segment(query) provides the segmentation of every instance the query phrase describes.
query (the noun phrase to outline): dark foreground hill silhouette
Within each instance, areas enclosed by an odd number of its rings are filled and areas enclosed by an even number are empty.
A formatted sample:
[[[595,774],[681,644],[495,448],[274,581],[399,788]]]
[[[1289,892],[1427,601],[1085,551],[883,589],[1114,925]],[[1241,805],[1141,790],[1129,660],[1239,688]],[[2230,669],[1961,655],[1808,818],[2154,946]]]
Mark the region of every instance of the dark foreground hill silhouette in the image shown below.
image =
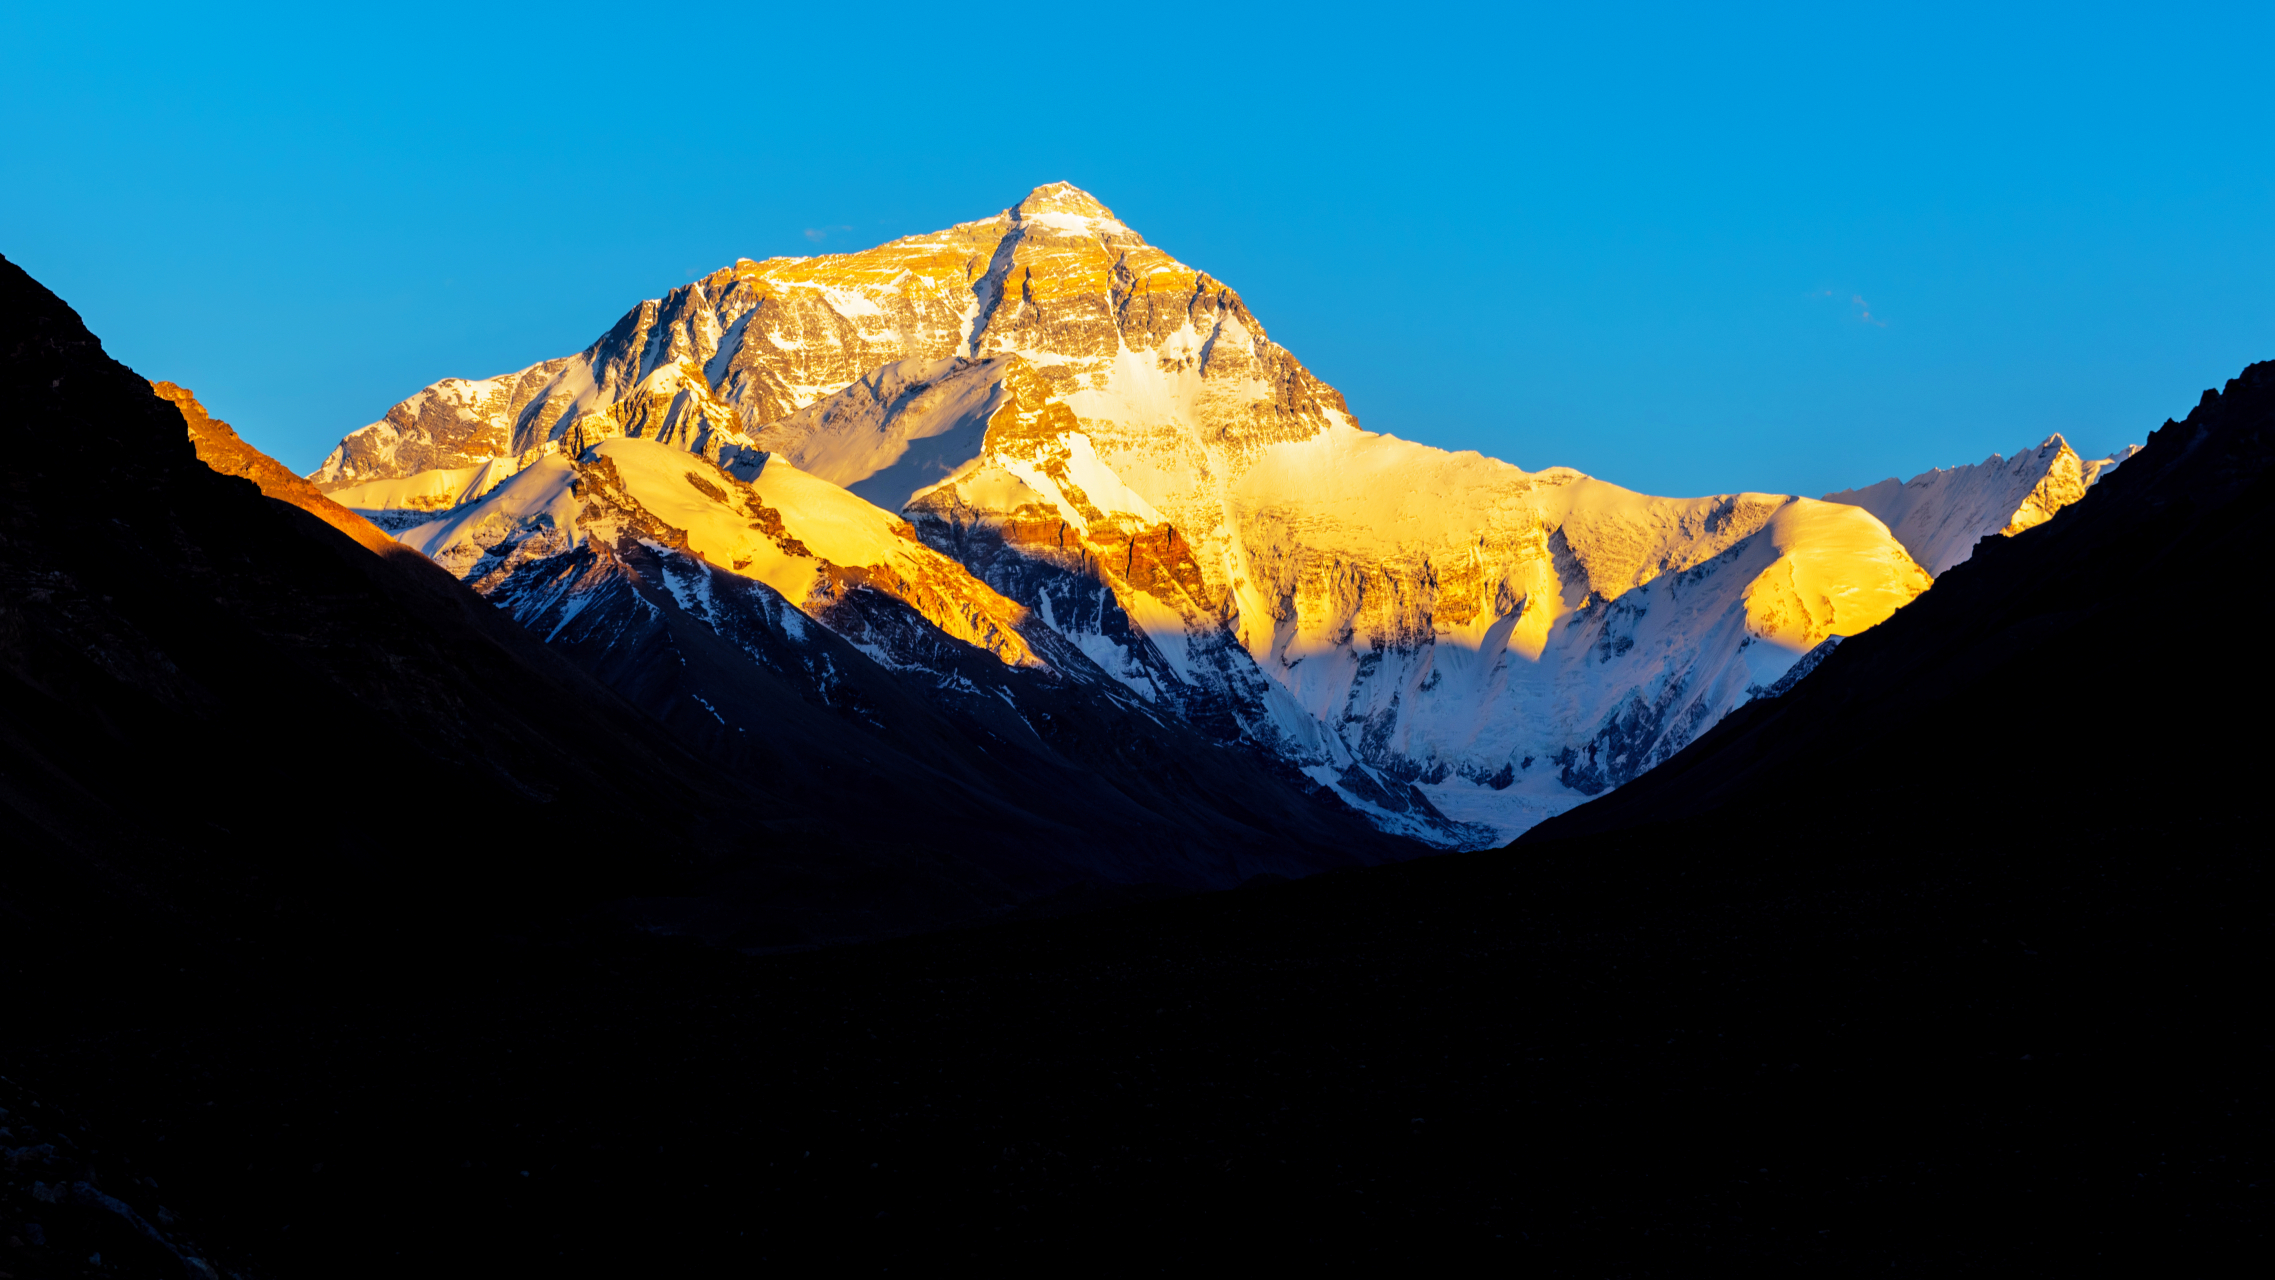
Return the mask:
[[[709,1273],[801,1264],[865,1270],[976,1259],[1059,1269],[1470,1258],[1557,1274],[2037,1272],[2118,1256],[2185,1273],[2212,1270],[2265,1231],[2265,843],[2247,809],[2267,695],[2255,672],[2265,623],[2243,567],[2267,515],[2265,366],[2258,366],[2056,522],[2000,545],[1767,706],[1672,761],[1697,782],[1651,808],[1590,810],[1520,846],[1057,919],[759,957],[580,924],[567,897],[500,913],[488,931],[397,894],[387,928],[340,910],[311,930],[252,888],[177,928],[168,891],[129,912],[110,881],[75,873],[8,887],[26,922],[1,937],[0,1061],[11,1153],[0,1183],[1,1270],[31,1274],[106,1273],[184,1274],[185,1264],[102,1197],[244,1274]],[[132,774],[168,764],[136,755],[102,809],[165,835],[252,795],[251,783],[215,767],[213,804],[178,822],[136,812]],[[1981,610],[1942,606],[1947,584],[2011,611],[2048,600],[1969,640]],[[201,837],[181,875],[196,881],[229,842]],[[21,728],[15,749],[45,760],[61,749]]]

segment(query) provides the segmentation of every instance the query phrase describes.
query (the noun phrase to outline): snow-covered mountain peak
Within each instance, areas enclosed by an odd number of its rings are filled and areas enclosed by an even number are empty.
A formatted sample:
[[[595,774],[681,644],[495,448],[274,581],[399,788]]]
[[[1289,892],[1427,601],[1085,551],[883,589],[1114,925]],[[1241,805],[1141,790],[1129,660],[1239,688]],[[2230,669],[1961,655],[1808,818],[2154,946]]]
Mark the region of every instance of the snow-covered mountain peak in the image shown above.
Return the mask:
[[[1023,223],[1042,223],[1077,230],[1084,230],[1103,224],[1113,230],[1128,232],[1109,209],[1088,192],[1062,181],[1037,186],[1007,212],[1016,220]]]
[[[2057,432],[2033,448],[2009,457],[1994,454],[1975,465],[1931,470],[1904,481],[1891,478],[1871,486],[1826,495],[1825,501],[1860,506],[1881,519],[1918,562],[1936,576],[1968,558],[1982,537],[2012,535],[2045,522],[2063,507],[2081,498],[2089,487],[2139,449],[2133,445],[2108,458],[2084,461]]]
[[[868,624],[822,587],[863,568],[936,628],[1022,663],[1003,635],[1055,670],[1085,671],[1143,706],[1301,771],[1391,829],[1443,844],[1492,843],[1649,768],[1779,678],[1820,641],[1875,625],[1930,583],[1879,512],[1773,493],[1656,499],[1556,466],[1537,472],[1362,430],[1339,395],[1278,346],[1231,288],[1147,243],[1079,188],[1049,183],[999,215],[851,253],[739,262],[635,307],[585,352],[500,380],[484,394],[430,392],[342,443],[340,479],[457,457],[419,433],[438,422],[459,441],[504,439],[506,464],[532,476],[512,507],[503,488],[411,537],[502,600],[538,601],[538,580],[496,554],[511,541],[578,536],[586,548],[651,544],[767,586],[850,638]],[[602,503],[569,509],[534,464],[551,456]],[[834,521],[898,542],[830,551],[816,532]],[[2037,473],[1994,528],[2010,524]],[[936,560],[896,559],[909,546]]]
[[[852,253],[738,262],[635,307],[585,352],[480,384],[451,380],[433,386],[347,438],[312,478],[327,488],[475,465],[488,456],[513,455],[521,465],[547,447],[574,452],[625,425],[610,409],[625,398],[654,398],[647,381],[666,364],[697,370],[716,404],[732,412],[734,430],[755,435],[889,364],[1019,354],[1078,415],[1103,420],[1172,424],[1234,450],[1308,435],[1349,417],[1339,396],[1278,347],[1230,289],[1146,243],[1086,192],[1058,182],[1040,187],[1000,215]],[[693,435],[724,430],[711,406],[689,403],[678,412],[699,411]]]
[[[2141,451],[2144,446],[2140,444],[2128,444],[2107,457],[2084,461],[2082,465],[2087,485],[2090,486]]]

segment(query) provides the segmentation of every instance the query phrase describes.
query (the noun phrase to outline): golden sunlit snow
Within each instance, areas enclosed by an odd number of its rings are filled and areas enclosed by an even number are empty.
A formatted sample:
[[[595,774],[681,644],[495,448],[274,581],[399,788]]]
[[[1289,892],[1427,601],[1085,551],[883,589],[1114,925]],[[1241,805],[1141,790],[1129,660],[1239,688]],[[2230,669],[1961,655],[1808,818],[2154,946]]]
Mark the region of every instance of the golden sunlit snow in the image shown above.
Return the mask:
[[[635,308],[587,351],[484,382],[441,381],[347,438],[312,478],[360,507],[434,510],[446,517],[403,536],[460,572],[473,573],[491,546],[575,487],[608,500],[562,507],[528,555],[638,508],[693,556],[767,583],[813,612],[855,579],[895,594],[940,627],[1013,663],[1043,662],[1021,635],[1048,625],[1140,696],[1181,714],[1231,714],[1245,739],[1340,787],[1356,768],[1445,812],[1414,833],[1454,843],[1500,839],[1651,766],[1782,675],[1811,646],[1879,623],[1931,584],[1901,537],[1864,506],[1773,494],[1656,499],[1558,467],[1536,472],[1362,430],[1337,394],[1273,341],[1233,291],[1148,244],[1086,192],[1055,182],[996,216],[854,253],[738,262]],[[1988,527],[2026,528],[2084,489],[2057,465]],[[1940,520],[1944,542],[1965,538],[1980,512]]]

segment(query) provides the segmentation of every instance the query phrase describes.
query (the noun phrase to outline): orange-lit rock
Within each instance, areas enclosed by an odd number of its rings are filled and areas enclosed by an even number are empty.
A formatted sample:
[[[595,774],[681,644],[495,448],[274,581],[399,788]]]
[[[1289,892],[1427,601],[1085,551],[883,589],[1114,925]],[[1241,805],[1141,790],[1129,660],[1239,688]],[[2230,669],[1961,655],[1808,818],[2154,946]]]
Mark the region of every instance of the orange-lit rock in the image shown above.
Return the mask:
[[[400,551],[399,545],[369,521],[325,496],[312,483],[296,475],[241,439],[227,422],[212,418],[190,390],[168,381],[152,382],[152,391],[179,408],[198,458],[214,471],[254,481],[265,495],[304,509],[370,549],[383,554]]]

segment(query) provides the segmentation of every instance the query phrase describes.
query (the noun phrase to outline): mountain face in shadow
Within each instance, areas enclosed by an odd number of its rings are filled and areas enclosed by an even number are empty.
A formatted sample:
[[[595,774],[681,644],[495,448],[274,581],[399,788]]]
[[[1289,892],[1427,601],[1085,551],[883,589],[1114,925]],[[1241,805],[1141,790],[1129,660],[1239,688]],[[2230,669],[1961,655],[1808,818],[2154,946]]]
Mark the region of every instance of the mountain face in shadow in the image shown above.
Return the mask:
[[[404,911],[478,916],[503,904],[586,903],[640,885],[686,885],[707,859],[753,848],[747,835],[716,824],[738,784],[705,768],[642,717],[416,554],[350,536],[199,461],[178,408],[104,353],[76,315],[12,264],[0,264],[0,403],[5,403],[5,504],[0,516],[0,822],[6,831],[0,900],[13,918],[69,930],[82,915],[119,928],[121,909],[233,934],[247,928],[325,930],[340,919]]]
[[[2183,824],[2240,815],[2265,760],[2255,744],[2270,695],[2252,657],[2265,636],[2269,610],[2256,583],[2257,537],[2275,496],[2275,363],[2256,363],[2181,420],[2166,423],[2134,457],[2048,521],[2010,538],[1987,538],[1928,592],[1878,629],[1847,639],[1784,696],[1756,702],[1632,785],[1541,825],[1520,846],[1652,827],[1749,835],[1766,845],[1838,858],[1844,845],[1870,835],[2006,831],[2049,846],[2132,822]]]

